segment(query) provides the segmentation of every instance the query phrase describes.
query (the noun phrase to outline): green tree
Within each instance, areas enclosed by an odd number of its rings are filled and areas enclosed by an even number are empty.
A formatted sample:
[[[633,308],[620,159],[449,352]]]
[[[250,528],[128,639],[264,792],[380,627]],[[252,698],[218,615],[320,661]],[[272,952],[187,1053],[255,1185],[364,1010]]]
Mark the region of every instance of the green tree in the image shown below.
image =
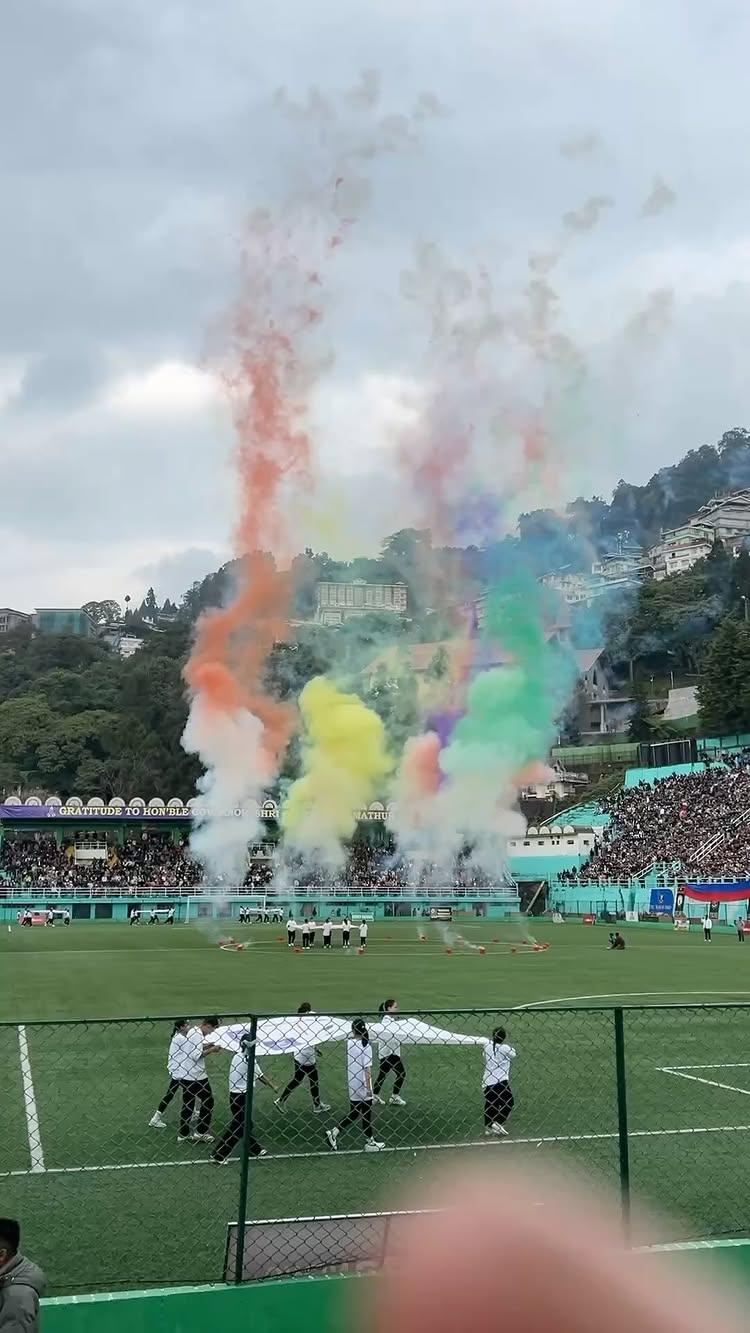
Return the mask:
[[[649,721],[651,714],[647,697],[642,686],[637,684],[634,691],[635,703],[629,720],[628,735],[629,740],[639,742],[646,742],[653,739],[653,733]]]
[[[444,679],[448,672],[449,666],[448,655],[444,644],[439,644],[426,669],[425,675],[432,680],[439,680]]]
[[[729,594],[729,603],[730,607],[745,616],[745,602],[748,606],[747,615],[750,616],[750,554],[746,549],[742,549],[737,557],[733,562]]]
[[[698,685],[698,697],[701,725],[704,730],[720,734],[745,730],[750,724],[750,625],[730,614],[721,624],[712,639],[703,662]]]

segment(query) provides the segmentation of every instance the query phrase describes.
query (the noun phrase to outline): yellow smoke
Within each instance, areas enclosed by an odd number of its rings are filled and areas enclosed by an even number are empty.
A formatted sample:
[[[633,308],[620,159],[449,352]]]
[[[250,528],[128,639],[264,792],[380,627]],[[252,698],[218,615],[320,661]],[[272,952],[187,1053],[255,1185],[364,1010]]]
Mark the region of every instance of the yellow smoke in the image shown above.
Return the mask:
[[[299,700],[303,724],[303,775],[290,787],[282,812],[282,825],[290,841],[301,847],[319,850],[330,857],[335,857],[341,840],[349,836],[355,828],[355,811],[382,793],[382,785],[394,766],[388,751],[385,729],[380,718],[355,695],[344,693],[325,677],[315,677],[303,690]]]

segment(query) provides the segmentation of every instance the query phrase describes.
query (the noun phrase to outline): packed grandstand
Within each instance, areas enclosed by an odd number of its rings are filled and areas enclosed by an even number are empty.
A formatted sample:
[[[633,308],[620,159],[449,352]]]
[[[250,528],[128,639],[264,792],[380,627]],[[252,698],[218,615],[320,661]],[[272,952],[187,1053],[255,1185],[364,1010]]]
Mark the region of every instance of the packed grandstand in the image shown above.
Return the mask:
[[[600,803],[610,821],[601,828],[592,853],[578,868],[558,870],[549,876],[560,886],[629,883],[656,866],[674,876],[704,880],[731,880],[747,878],[750,856],[750,755],[746,752],[720,763],[624,787]],[[17,888],[91,891],[95,896],[145,890],[186,891],[207,886],[202,865],[191,856],[187,831],[175,838],[162,829],[149,830],[115,843],[100,833],[96,856],[83,836],[15,829],[5,831],[0,847],[0,892]],[[341,867],[336,871],[283,855],[283,847],[268,841],[250,847],[243,886],[249,892],[272,892],[275,883],[280,889],[326,890],[359,887],[378,894],[404,888],[423,889],[436,882],[457,892],[485,888],[502,881],[502,875],[490,877],[474,864],[468,852],[446,873],[429,864],[417,864],[399,852],[392,837],[383,829],[377,847],[361,836],[354,840]]]

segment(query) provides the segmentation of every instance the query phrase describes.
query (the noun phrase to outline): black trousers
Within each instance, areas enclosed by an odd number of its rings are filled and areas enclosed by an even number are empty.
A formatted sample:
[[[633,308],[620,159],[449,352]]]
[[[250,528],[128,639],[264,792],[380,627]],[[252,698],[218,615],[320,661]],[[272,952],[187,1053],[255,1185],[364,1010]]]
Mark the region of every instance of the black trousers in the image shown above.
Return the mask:
[[[288,944],[293,946],[296,942],[296,931],[288,930],[287,934],[288,938]]]
[[[279,1097],[279,1102],[285,1102],[291,1094],[307,1077],[309,1081],[311,1094],[314,1105],[319,1105],[320,1101],[319,1075],[316,1065],[302,1065],[295,1062],[295,1069],[291,1079]]]
[[[505,1080],[484,1088],[484,1123],[486,1127],[495,1123],[503,1125],[512,1112],[514,1104],[514,1098],[509,1082]]]
[[[168,1089],[161,1100],[158,1107],[158,1111],[161,1115],[167,1109],[181,1088],[181,1081],[170,1077]]]
[[[246,1093],[230,1093],[229,1104],[231,1120],[220,1137],[213,1154],[214,1158],[220,1161],[225,1160],[230,1154],[232,1149],[243,1139],[245,1115]],[[255,1138],[251,1126],[248,1142],[249,1155],[258,1156],[261,1151],[261,1146]]]
[[[397,1096],[400,1092],[406,1077],[406,1070],[402,1060],[399,1055],[391,1055],[380,1061],[379,1069],[373,1089],[374,1093],[378,1095],[388,1074],[393,1071],[395,1077],[392,1093]]]
[[[180,1117],[179,1132],[180,1136],[188,1136],[194,1110],[198,1102],[198,1118],[195,1133],[202,1134],[209,1132],[214,1105],[214,1100],[210,1082],[206,1079],[201,1080],[180,1080],[183,1096]]]
[[[704,940],[710,941],[712,937],[712,933],[711,929],[704,928]]]
[[[332,945],[332,938],[331,934],[327,934],[323,933],[323,947],[331,949]]]
[[[740,942],[744,942],[744,938],[745,934],[744,932],[744,928],[738,928],[737,930],[738,938]]]
[[[350,1110],[338,1126],[340,1132],[346,1129],[360,1119],[365,1137],[370,1140],[373,1136],[372,1117],[372,1101],[351,1101]]]
[[[342,947],[349,948],[350,938],[350,932],[347,930],[342,930]]]

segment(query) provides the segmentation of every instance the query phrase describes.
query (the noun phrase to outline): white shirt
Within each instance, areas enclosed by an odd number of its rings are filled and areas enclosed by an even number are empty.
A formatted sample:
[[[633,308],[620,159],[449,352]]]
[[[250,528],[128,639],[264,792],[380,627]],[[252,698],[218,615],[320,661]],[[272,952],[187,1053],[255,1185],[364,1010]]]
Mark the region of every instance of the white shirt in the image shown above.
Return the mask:
[[[359,930],[360,939],[366,938],[368,933],[368,926],[366,922],[362,922],[360,925]]]
[[[229,1094],[243,1094],[247,1093],[248,1069],[248,1059],[245,1052],[241,1051],[234,1055],[230,1064],[229,1077]],[[262,1076],[262,1070],[256,1059],[254,1070],[253,1086],[256,1087]]]
[[[703,920],[703,928],[707,930],[711,930],[712,926],[712,918],[707,914]]]
[[[294,1059],[297,1064],[303,1066],[310,1066],[316,1064],[316,1048],[312,1046],[301,1048],[294,1052]]]
[[[381,1060],[391,1057],[401,1057],[401,1042],[395,1026],[395,1018],[385,1014],[381,1020],[382,1030],[378,1039],[379,1055]]]
[[[363,1046],[360,1037],[347,1040],[347,1074],[349,1098],[351,1102],[363,1102],[372,1100],[372,1094],[371,1081],[368,1077],[371,1071],[373,1059],[372,1046],[369,1042]]]
[[[330,937],[332,932],[332,923],[328,922],[323,923],[323,933],[324,937]]]
[[[487,1040],[484,1045],[484,1071],[482,1084],[483,1088],[489,1087],[509,1079],[511,1063],[516,1056],[515,1048],[506,1043],[494,1046],[492,1040]]]
[[[287,922],[287,930],[290,932],[296,931],[297,926],[296,925],[296,921],[290,917]]]
[[[185,1033],[179,1032],[175,1033],[170,1043],[167,1066],[171,1078],[194,1081],[206,1079],[206,1070],[203,1056],[204,1036],[199,1028],[193,1027]]]

